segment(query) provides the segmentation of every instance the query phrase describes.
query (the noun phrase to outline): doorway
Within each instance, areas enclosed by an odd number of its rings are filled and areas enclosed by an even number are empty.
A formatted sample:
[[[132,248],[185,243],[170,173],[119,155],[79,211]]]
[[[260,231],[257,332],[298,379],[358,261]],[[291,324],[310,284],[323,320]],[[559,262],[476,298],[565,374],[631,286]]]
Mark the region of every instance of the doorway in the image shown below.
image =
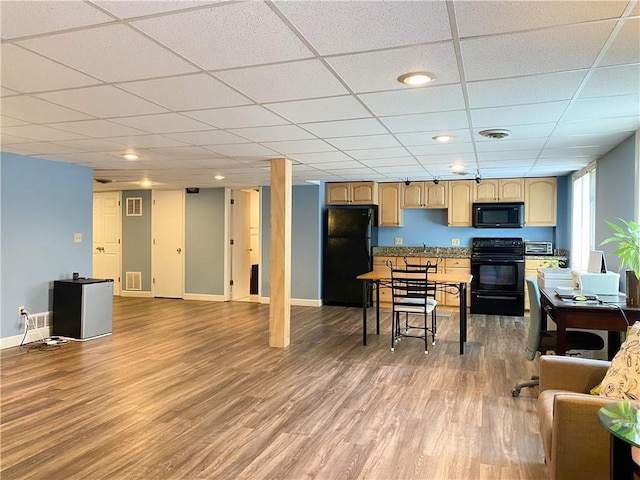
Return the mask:
[[[121,192],[97,192],[93,194],[93,216],[92,277],[102,279],[114,279],[113,295],[121,295],[121,243],[120,239],[121,233]]]
[[[231,197],[229,218],[230,224],[230,301],[259,301],[259,286],[260,228],[259,192],[254,189],[235,189],[230,192]]]
[[[184,288],[184,191],[159,191],[153,191],[152,240],[152,289],[154,297],[177,298],[183,298]]]

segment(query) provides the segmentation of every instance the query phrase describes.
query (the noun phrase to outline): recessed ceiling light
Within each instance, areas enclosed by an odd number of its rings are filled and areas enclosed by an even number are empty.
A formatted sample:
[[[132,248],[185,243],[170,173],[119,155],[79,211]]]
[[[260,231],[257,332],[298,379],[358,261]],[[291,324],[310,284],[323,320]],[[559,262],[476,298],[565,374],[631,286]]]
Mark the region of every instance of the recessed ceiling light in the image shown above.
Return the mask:
[[[124,159],[132,161],[140,159],[139,158],[139,156],[135,154],[129,153],[125,154],[123,156]]]
[[[454,173],[462,175],[466,173],[466,171],[464,165],[460,164],[454,164],[450,166],[451,171]]]
[[[412,72],[401,75],[397,80],[401,83],[413,86],[419,86],[424,85],[435,80],[435,75],[429,72]]]
[[[444,134],[440,135],[437,135],[431,138],[437,142],[441,143],[445,143],[451,141],[456,138],[455,136]]]
[[[222,180],[226,177],[225,176],[218,174],[213,177],[217,180]]]
[[[152,182],[149,180],[146,179],[139,182],[140,186],[145,187],[143,188],[147,188],[151,186],[152,186]]]

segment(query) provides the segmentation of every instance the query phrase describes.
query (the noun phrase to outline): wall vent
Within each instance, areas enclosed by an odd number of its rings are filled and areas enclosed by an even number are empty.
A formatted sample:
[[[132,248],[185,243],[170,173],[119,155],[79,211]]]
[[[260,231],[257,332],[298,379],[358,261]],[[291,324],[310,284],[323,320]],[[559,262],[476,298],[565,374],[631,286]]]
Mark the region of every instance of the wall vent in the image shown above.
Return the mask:
[[[141,281],[141,272],[126,272],[125,285],[125,290],[142,290]]]
[[[126,210],[126,216],[142,216],[142,197],[127,197]]]

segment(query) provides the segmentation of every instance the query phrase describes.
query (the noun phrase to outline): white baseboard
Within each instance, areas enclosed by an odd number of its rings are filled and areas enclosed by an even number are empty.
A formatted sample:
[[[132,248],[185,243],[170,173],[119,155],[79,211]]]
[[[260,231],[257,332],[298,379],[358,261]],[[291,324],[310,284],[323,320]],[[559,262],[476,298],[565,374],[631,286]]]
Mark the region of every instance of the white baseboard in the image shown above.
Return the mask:
[[[50,327],[43,327],[36,329],[30,329],[27,333],[24,343],[29,343],[39,341],[43,339],[51,336]],[[2,338],[0,340],[0,349],[3,349],[18,346],[22,341],[24,334],[23,334]]]
[[[148,291],[132,291],[122,290],[120,296],[125,297],[130,297],[149,298],[153,298],[153,296],[152,292]]]
[[[322,306],[322,301],[317,299],[295,299],[291,298],[291,306],[307,306],[318,307]],[[270,297],[260,297],[260,303],[265,304],[270,304]]]
[[[185,293],[183,297],[184,300],[198,300],[202,301],[221,302],[225,302],[224,295],[201,294],[187,294]]]

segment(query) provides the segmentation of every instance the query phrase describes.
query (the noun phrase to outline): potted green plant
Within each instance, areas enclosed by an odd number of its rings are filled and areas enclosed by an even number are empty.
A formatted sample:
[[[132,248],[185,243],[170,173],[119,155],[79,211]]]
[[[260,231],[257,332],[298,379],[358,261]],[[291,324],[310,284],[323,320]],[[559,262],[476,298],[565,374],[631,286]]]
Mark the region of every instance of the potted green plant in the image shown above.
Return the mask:
[[[640,225],[632,220],[627,221],[620,218],[616,219],[621,222],[622,226],[610,221],[605,221],[614,231],[614,235],[602,241],[600,245],[617,242],[617,249],[611,253],[619,258],[619,269],[621,270],[627,267],[626,274],[626,288],[627,304],[630,306],[636,306],[640,305]]]

